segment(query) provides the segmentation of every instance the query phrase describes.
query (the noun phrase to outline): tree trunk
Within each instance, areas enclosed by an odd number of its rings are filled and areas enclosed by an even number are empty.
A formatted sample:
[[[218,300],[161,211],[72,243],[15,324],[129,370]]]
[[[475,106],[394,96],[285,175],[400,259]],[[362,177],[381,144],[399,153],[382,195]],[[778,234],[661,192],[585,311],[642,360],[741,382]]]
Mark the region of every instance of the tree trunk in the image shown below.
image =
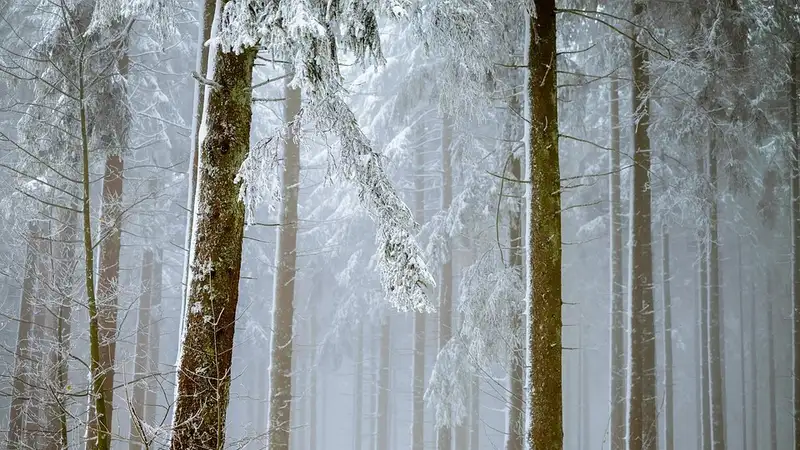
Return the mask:
[[[793,257],[792,262],[792,288],[793,310],[793,357],[794,361],[793,392],[794,412],[793,416],[794,426],[794,442],[795,450],[800,450],[800,259],[800,209],[800,119],[798,115],[798,66],[798,44],[793,44],[790,68],[791,73],[790,96],[792,131],[794,142],[793,148],[791,192]]]
[[[296,274],[296,256],[300,163],[300,149],[295,134],[296,121],[301,107],[301,95],[298,89],[290,88],[288,81],[285,88],[284,118],[288,132],[285,140],[283,160],[281,225],[278,230],[276,256],[275,290],[272,323],[270,381],[270,402],[267,434],[270,450],[289,450],[291,431],[293,322],[294,314],[294,290]]]
[[[670,247],[669,231],[666,222],[662,219],[661,229],[662,241],[662,302],[664,310],[664,343],[665,375],[664,398],[665,432],[665,450],[674,450],[674,404],[673,357],[671,294]]]
[[[559,166],[556,67],[556,9],[554,0],[541,0],[536,2],[536,10],[529,13],[528,69],[529,75],[527,90],[531,112],[529,139],[531,191],[529,210],[530,241],[529,246],[529,310],[530,394],[529,407],[531,424],[528,435],[528,446],[537,450],[561,450],[563,446],[562,349],[561,246],[560,170]]]
[[[758,369],[757,346],[757,335],[756,330],[757,326],[756,313],[756,284],[751,279],[751,295],[750,316],[751,320],[750,333],[750,375],[751,379],[750,392],[750,410],[752,418],[752,427],[750,435],[750,446],[751,450],[757,450],[758,438],[758,424],[759,420],[758,409]]]
[[[768,358],[769,364],[768,368],[769,398],[769,427],[770,445],[769,450],[777,450],[777,413],[776,390],[776,370],[774,332],[774,322],[773,303],[776,299],[775,288],[775,279],[772,268],[768,268],[767,297],[767,325],[768,349]]]
[[[623,259],[621,197],[620,136],[619,101],[619,85],[617,78],[614,74],[611,79],[610,98],[611,131],[610,174],[610,200],[611,208],[610,215],[611,231],[610,235],[611,301],[611,371],[610,418],[611,450],[623,450],[625,446],[625,392],[626,388],[625,371],[625,313],[624,309],[622,263]]]
[[[452,279],[453,275],[450,239],[447,239],[445,252],[446,256],[441,268],[441,284],[439,292],[439,315],[438,334],[439,352],[443,350],[451,338],[452,332]],[[442,155],[442,176],[441,211],[448,211],[452,199],[452,178],[451,161],[452,123],[450,117],[446,114],[442,122],[441,149]],[[452,450],[452,431],[449,426],[442,426],[437,429],[437,450]],[[452,414],[449,410],[446,414]]]
[[[26,399],[30,397],[30,388],[31,344],[30,337],[33,320],[33,304],[35,295],[36,267],[36,246],[34,241],[38,238],[38,226],[32,221],[28,224],[27,245],[18,319],[18,330],[15,351],[15,364],[12,391],[7,442],[7,450],[16,450],[25,447],[24,440]]]
[[[716,139],[712,132],[710,139],[708,166],[709,180],[711,190],[708,239],[709,259],[709,352],[711,399],[712,450],[726,450],[725,440],[724,405],[724,371],[722,337],[724,327],[720,293],[719,249],[718,240],[718,211]]]
[[[31,391],[27,427],[29,434],[26,444],[36,448],[42,448],[45,444],[45,436],[46,428],[43,421],[49,394],[47,387],[49,380],[46,376],[47,366],[47,360],[45,359],[46,331],[50,293],[47,287],[53,285],[48,281],[49,272],[47,259],[48,255],[44,242],[45,237],[50,235],[49,229],[45,225],[40,231],[40,235],[33,241],[36,254],[36,281],[35,298],[33,308],[33,327],[29,336],[31,343]]]
[[[633,98],[633,107],[636,118],[634,126],[634,148],[632,180],[631,221],[631,318],[631,368],[629,422],[630,450],[656,449],[658,442],[657,434],[656,369],[654,311],[650,172],[651,162],[649,130],[649,76],[647,72],[648,52],[635,38],[632,42]],[[644,4],[633,0],[633,18],[645,13]]]
[[[141,292],[139,299],[138,320],[136,337],[134,371],[133,392],[130,402],[131,424],[129,438],[129,450],[142,450],[143,443],[147,443],[148,436],[142,433],[144,429],[142,424],[145,420],[145,403],[147,380],[142,379],[147,376],[148,366],[150,326],[151,322],[150,312],[151,308],[153,273],[153,251],[148,248],[143,251],[141,274]]]
[[[741,379],[742,413],[742,442],[743,450],[747,450],[749,445],[748,433],[747,426],[748,428],[747,398],[746,367],[745,338],[746,332],[744,310],[744,290],[743,267],[741,236],[737,241],[738,265],[739,316],[740,333],[739,338],[740,346],[739,350],[741,371],[740,375]]]
[[[584,337],[589,325],[581,319],[579,327],[580,338],[579,353],[580,363],[581,369],[578,374],[580,381],[580,388],[581,404],[580,415],[582,446],[579,448],[592,448],[592,443],[591,439],[592,433],[592,426],[591,414],[592,410],[591,393],[589,382],[590,376],[593,372],[589,365],[589,358],[587,346],[587,342]]]
[[[473,374],[471,378],[471,403],[470,426],[470,443],[469,450],[479,450],[480,444],[480,428],[481,424],[480,415],[480,379],[477,374]]]
[[[509,389],[506,450],[523,450],[524,446],[525,411],[524,396],[524,380],[525,348],[521,345],[510,349],[509,362]],[[517,270],[520,278],[524,278],[525,268],[523,264],[523,222],[522,215],[524,211],[522,189],[517,189],[518,198],[514,199],[516,206],[516,210],[510,219],[509,230],[509,242],[511,251],[509,265]],[[522,181],[522,167],[520,158],[511,153],[511,179]],[[518,314],[513,314],[510,325],[511,329],[523,333],[524,308],[520,307]],[[520,103],[517,96],[512,96],[509,105],[515,123],[520,111]],[[520,299],[509,299],[513,302],[518,302]],[[513,148],[509,148],[509,152],[513,153]],[[514,135],[510,133],[509,139]],[[520,342],[524,341],[524,337]]]
[[[151,303],[149,343],[149,351],[148,372],[151,378],[148,381],[148,388],[145,399],[145,419],[148,424],[155,426],[160,423],[158,409],[159,407],[157,394],[159,385],[158,379],[162,377],[160,366],[160,322],[163,317],[161,310],[163,270],[163,249],[158,248],[155,253],[153,265],[153,273],[151,293]]]
[[[412,419],[411,442],[412,450],[424,450],[424,402],[425,380],[425,365],[426,327],[427,313],[416,311],[413,324],[414,330],[413,353],[412,408]],[[414,200],[414,209],[415,221],[421,225],[425,220],[425,197],[424,170],[425,158],[423,152],[418,150],[415,155]],[[361,420],[359,415],[356,420]]]
[[[702,450],[711,450],[711,425],[709,371],[709,356],[708,337],[709,325],[708,320],[709,316],[708,293],[708,271],[707,237],[706,230],[698,230],[699,280],[700,319],[699,323],[700,331],[700,376],[702,414],[701,418]],[[705,160],[702,154],[698,153],[697,162],[698,174],[705,174]]]
[[[363,450],[363,432],[362,428],[363,422],[363,411],[364,385],[363,381],[364,373],[364,323],[360,321],[357,328],[357,352],[355,370],[355,375],[354,410],[354,450]]]
[[[390,341],[391,323],[390,316],[386,315],[382,321],[380,334],[379,367],[377,390],[376,429],[374,450],[389,450],[389,440],[388,436],[389,430],[389,416],[390,376]]]
[[[231,376],[231,362],[241,261],[244,218],[244,206],[239,200],[240,185],[234,180],[249,150],[251,115],[251,87],[253,63],[257,52],[256,48],[248,48],[239,53],[225,53],[217,48],[213,81],[220,86],[210,91],[205,122],[207,131],[200,154],[196,201],[200,214],[196,217],[192,239],[191,274],[183,324],[181,350],[179,354],[177,393],[171,445],[172,450],[207,448],[221,448],[225,439],[225,422]]]

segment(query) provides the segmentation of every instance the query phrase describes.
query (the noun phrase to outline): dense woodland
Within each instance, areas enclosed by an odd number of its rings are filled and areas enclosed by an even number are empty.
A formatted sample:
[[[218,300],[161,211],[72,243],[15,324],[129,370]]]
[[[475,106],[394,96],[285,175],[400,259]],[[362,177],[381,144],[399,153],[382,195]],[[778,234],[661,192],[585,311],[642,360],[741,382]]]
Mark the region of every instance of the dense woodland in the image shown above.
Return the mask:
[[[9,450],[123,449],[418,450],[771,450],[800,449],[800,7],[795,0],[68,0],[0,0],[0,445]]]

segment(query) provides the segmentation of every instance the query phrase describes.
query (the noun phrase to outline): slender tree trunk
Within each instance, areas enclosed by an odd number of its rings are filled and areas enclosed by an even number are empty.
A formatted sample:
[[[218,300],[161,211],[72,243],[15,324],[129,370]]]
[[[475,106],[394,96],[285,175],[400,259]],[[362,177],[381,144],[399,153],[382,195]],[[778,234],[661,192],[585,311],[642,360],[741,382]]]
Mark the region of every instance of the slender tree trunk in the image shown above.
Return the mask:
[[[35,294],[34,290],[36,278],[36,247],[34,241],[39,234],[37,225],[32,221],[28,224],[27,245],[18,319],[18,330],[15,351],[15,363],[9,419],[7,446],[8,450],[16,450],[24,447],[24,437],[26,409],[26,399],[30,397],[30,370],[31,362],[30,335],[33,322],[33,305]]]
[[[529,13],[528,68],[529,74],[527,93],[531,107],[529,154],[531,188],[528,223],[530,228],[529,257],[529,351],[531,356],[529,413],[531,425],[528,434],[528,447],[537,450],[561,450],[563,446],[562,352],[561,244],[561,213],[556,70],[556,8],[554,0],[541,0],[536,2],[536,10]]]
[[[376,434],[375,435],[375,445],[374,450],[389,450],[389,416],[390,376],[390,344],[391,321],[390,316],[386,315],[382,321],[380,334],[379,365],[379,370],[377,384]]]
[[[357,352],[355,370],[354,412],[354,450],[363,450],[363,416],[364,382],[363,384],[364,372],[364,329],[363,322],[359,322],[357,329]]]
[[[281,225],[278,230],[278,245],[276,251],[276,264],[275,289],[272,324],[270,380],[270,403],[268,429],[267,434],[270,450],[289,450],[291,431],[293,322],[296,269],[296,258],[299,185],[300,179],[300,149],[295,134],[296,127],[300,125],[295,123],[301,107],[301,96],[300,91],[289,86],[287,81],[284,108],[284,120],[289,126],[285,142],[283,160]]]
[[[702,358],[703,353],[702,344],[702,327],[701,322],[702,310],[699,293],[702,289],[701,284],[700,270],[696,271],[696,285],[698,288],[698,296],[695,310],[696,314],[695,347],[695,389],[695,399],[697,426],[697,450],[708,450],[704,445],[704,430],[703,426],[704,410],[704,405],[702,399],[703,385]],[[699,247],[699,239],[697,243]]]
[[[452,334],[452,280],[453,276],[451,251],[449,238],[446,244],[446,258],[441,268],[441,285],[439,293],[439,319],[438,334],[439,352],[443,350],[450,339]],[[442,158],[442,178],[441,211],[448,211],[452,199],[452,176],[450,147],[452,140],[452,123],[449,116],[445,115],[442,124],[441,146]],[[437,429],[437,450],[452,450],[452,431],[449,426],[442,426]],[[451,410],[446,413],[451,414]]]
[[[151,308],[153,273],[153,252],[150,248],[143,250],[141,274],[141,287],[142,291],[139,297],[138,321],[136,338],[134,371],[133,392],[130,402],[131,424],[129,439],[129,450],[141,450],[148,437],[142,433],[145,420],[145,402],[147,381],[142,379],[146,376],[149,368],[148,364],[150,327],[151,321],[150,312]]]
[[[662,302],[664,310],[664,341],[665,371],[665,401],[664,405],[665,425],[665,450],[674,450],[674,403],[673,358],[671,292],[670,249],[670,239],[668,227],[665,221],[662,218],[661,230],[662,240]]]
[[[158,379],[162,378],[160,367],[160,322],[163,317],[161,311],[161,307],[163,279],[163,249],[159,248],[155,251],[153,266],[153,272],[151,292],[151,305],[150,320],[148,373],[151,377],[148,381],[148,387],[145,399],[145,421],[152,426],[160,425],[158,409],[159,407],[157,394],[159,385]]]
[[[709,261],[709,352],[711,399],[712,450],[726,450],[725,442],[724,401],[724,387],[725,389],[722,337],[724,327],[720,291],[719,251],[718,238],[718,213],[716,140],[712,133],[710,140],[708,163],[708,170],[711,189],[708,241]]]
[[[632,40],[633,106],[636,119],[634,127],[634,148],[632,180],[631,221],[631,305],[631,368],[629,420],[630,450],[640,450],[655,449],[657,445],[657,412],[655,366],[655,342],[651,213],[651,190],[650,183],[651,151],[649,134],[649,76],[647,72],[648,52],[637,40]],[[639,17],[646,11],[643,3],[633,0],[633,18]]]
[[[750,333],[750,377],[751,381],[750,390],[750,409],[752,420],[752,426],[750,436],[750,446],[751,450],[757,450],[758,438],[758,424],[759,420],[758,407],[758,369],[757,346],[757,336],[756,329],[757,325],[756,314],[756,284],[751,280],[751,295],[750,316],[751,320]]]
[[[44,440],[46,429],[44,420],[44,414],[49,393],[46,386],[50,380],[46,378],[47,364],[45,357],[46,337],[47,311],[50,295],[48,288],[50,284],[46,245],[44,241],[45,237],[50,235],[48,228],[43,226],[39,236],[33,241],[36,253],[36,283],[34,307],[34,323],[29,338],[31,342],[31,383],[32,381],[27,427],[29,434],[26,444],[39,449],[46,445]]]
[[[776,376],[775,346],[774,339],[774,322],[773,303],[776,297],[773,269],[768,268],[767,297],[767,326],[768,348],[768,358],[769,364],[768,368],[769,396],[769,427],[770,445],[769,450],[777,450],[778,446],[777,441],[777,427]]]
[[[709,325],[708,320],[709,316],[708,293],[708,268],[707,237],[706,230],[698,230],[699,279],[700,319],[699,323],[700,331],[700,375],[702,414],[701,418],[702,444],[702,450],[711,450],[711,424],[709,370],[709,354],[708,337]],[[698,174],[705,174],[705,159],[699,151],[697,159]]]
[[[623,450],[625,446],[625,392],[626,388],[625,371],[625,313],[624,309],[622,264],[623,256],[622,233],[620,154],[619,86],[617,76],[613,75],[611,80],[610,95],[611,135],[610,170],[610,202],[611,206],[610,217],[611,229],[610,238],[611,300],[611,392],[610,396],[611,434],[611,450]]]
[[[509,389],[506,450],[523,450],[524,446],[525,411],[524,396],[524,379],[525,349],[522,345],[524,338],[520,340],[520,346],[512,348],[509,360]],[[521,281],[524,277],[525,271],[523,264],[523,222],[522,215],[524,211],[522,189],[517,189],[513,191],[519,195],[515,200],[516,210],[510,219],[509,230],[509,242],[511,250],[509,265],[517,270]],[[520,304],[517,314],[512,314],[510,328],[516,332],[524,333],[524,309]],[[520,159],[517,155],[511,154],[511,179],[522,181],[522,164]],[[520,114],[520,103],[517,96],[512,96],[508,106],[512,112],[513,128],[517,126],[516,116]],[[509,136],[510,141],[517,134],[510,131]],[[518,299],[511,299],[512,302],[518,302]],[[509,152],[513,152],[513,148],[509,148]],[[517,311],[516,303],[513,310]]]
[[[86,93],[84,83],[83,67],[81,63],[79,78],[79,108],[82,151],[82,204],[83,234],[82,239],[84,254],[85,285],[90,326],[90,359],[91,392],[89,404],[86,444],[87,450],[110,450],[111,437],[107,419],[106,409],[109,402],[106,398],[112,394],[104,388],[108,385],[105,380],[107,373],[103,364],[103,348],[101,339],[102,333],[100,324],[98,298],[95,292],[94,263],[94,245],[91,222],[91,200],[89,161],[90,157],[88,131],[88,123],[86,113]],[[104,184],[104,198],[106,193]]]
[[[183,323],[181,348],[179,359],[177,391],[171,448],[177,450],[221,447],[224,443],[226,414],[231,376],[231,362],[241,260],[244,219],[244,206],[239,200],[240,187],[236,180],[236,176],[249,150],[251,115],[251,87],[253,63],[257,52],[256,48],[247,48],[239,53],[225,53],[217,48],[213,81],[218,84],[218,88],[210,90],[205,122],[207,131],[200,153],[196,203],[204,214],[196,216],[193,228],[191,274]],[[183,351],[190,348],[205,351]]]
[[[793,378],[794,434],[794,444],[795,450],[800,450],[800,259],[800,209],[800,119],[798,115],[798,66],[798,44],[793,44],[790,68],[791,73],[790,96],[792,131],[794,142],[793,148],[791,189],[792,203],[792,239],[793,243],[792,274],[793,323],[793,344],[794,374]]]
[[[427,314],[417,311],[414,315],[413,325],[414,329],[413,353],[412,408],[412,419],[411,442],[412,450],[424,450],[424,401],[425,379],[425,364],[426,326]],[[425,195],[424,170],[425,158],[423,152],[418,150],[415,154],[414,199],[415,219],[419,224],[425,223]],[[361,420],[359,415],[356,420]]]
[[[480,446],[480,429],[481,425],[480,414],[480,379],[477,374],[473,374],[471,378],[471,403],[470,426],[470,441],[469,450],[479,450]]]
[[[744,310],[744,285],[743,270],[742,249],[741,236],[737,241],[738,265],[739,316],[740,332],[739,338],[740,346],[739,353],[741,360],[741,371],[740,375],[741,379],[742,435],[742,445],[744,450],[748,449],[749,443],[747,426],[748,427],[747,397],[746,368],[745,338],[746,332]]]
[[[587,342],[584,337],[589,325],[582,321],[580,326],[581,340],[579,355],[581,362],[580,364],[582,369],[579,373],[581,384],[580,388],[581,394],[581,412],[582,434],[581,438],[583,443],[581,448],[592,448],[592,443],[591,439],[592,433],[592,424],[591,415],[592,411],[591,392],[589,382],[590,376],[593,372],[589,365],[589,358],[587,346]]]

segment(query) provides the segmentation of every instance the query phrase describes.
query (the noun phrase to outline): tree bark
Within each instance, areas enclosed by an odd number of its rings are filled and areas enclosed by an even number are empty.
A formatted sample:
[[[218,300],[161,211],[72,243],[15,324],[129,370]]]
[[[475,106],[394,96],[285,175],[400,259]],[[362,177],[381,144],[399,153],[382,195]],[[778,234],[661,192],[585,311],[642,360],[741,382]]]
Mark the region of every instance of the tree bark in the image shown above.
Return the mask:
[[[439,352],[443,350],[451,338],[452,332],[452,280],[453,276],[452,263],[452,250],[450,246],[450,239],[447,239],[445,252],[446,256],[441,268],[441,286],[439,292],[439,312],[438,334]],[[450,146],[452,142],[452,121],[446,113],[442,123],[441,147],[442,171],[441,211],[448,211],[452,200],[452,175]],[[437,428],[437,450],[452,450],[452,429],[447,425]],[[448,410],[448,414],[453,413]]]
[[[135,350],[133,392],[130,402],[131,424],[129,438],[129,450],[141,450],[148,437],[142,433],[143,427],[142,423],[145,422],[145,402],[147,381],[142,379],[147,376],[148,366],[150,326],[151,322],[150,312],[151,308],[153,273],[153,251],[148,248],[143,251],[141,274],[141,292],[139,299],[138,319]]]
[[[38,237],[38,226],[32,221],[28,224],[27,239],[27,245],[18,319],[18,329],[15,350],[15,362],[14,375],[12,383],[12,395],[9,413],[9,421],[7,443],[8,450],[16,450],[24,447],[24,435],[27,398],[30,397],[29,391],[30,387],[31,346],[30,335],[33,322],[33,304],[35,295],[36,267],[36,250],[35,241]]]
[[[520,342],[520,346],[511,348],[509,358],[509,390],[506,450],[523,450],[524,446],[525,411],[524,396],[524,379],[525,349],[522,344],[524,337]],[[523,222],[522,215],[524,211],[522,188],[514,191],[519,194],[515,200],[516,208],[510,219],[509,230],[509,242],[511,251],[509,265],[517,270],[521,281],[524,277],[525,269],[523,265]],[[511,158],[511,179],[522,181],[522,164],[520,158],[512,153]],[[512,330],[524,331],[523,325],[524,309],[519,307],[519,314],[513,314],[510,326]],[[509,105],[515,123],[520,111],[520,103],[517,96],[512,96]],[[513,302],[518,302],[518,299],[509,299]],[[513,152],[513,148],[509,148],[509,152]]]
[[[272,324],[270,380],[270,404],[267,434],[270,450],[289,450],[291,431],[293,323],[294,313],[294,299],[296,271],[296,258],[299,185],[300,179],[300,148],[294,131],[299,126],[296,122],[301,106],[301,95],[299,90],[290,87],[287,80],[284,108],[284,120],[289,125],[284,147],[282,181],[282,202],[281,219],[277,237],[275,289]]]
[[[648,52],[636,39],[639,34],[638,29],[631,44],[633,80],[633,107],[636,118],[634,126],[634,150],[632,176],[631,225],[631,305],[631,368],[629,420],[630,450],[655,449],[658,443],[657,426],[655,331],[654,318],[652,238],[651,221],[651,189],[650,184],[651,150],[649,134],[649,76],[647,72]],[[641,16],[646,11],[643,3],[633,0],[633,18]]]
[[[662,302],[664,310],[664,350],[665,368],[664,405],[665,425],[665,450],[674,450],[674,403],[673,358],[671,293],[670,248],[670,237],[668,227],[665,221],[662,219],[661,229],[662,253]]]
[[[625,312],[624,308],[622,263],[623,259],[621,197],[619,93],[619,85],[617,76],[613,75],[611,80],[610,95],[611,135],[610,170],[610,200],[611,208],[610,215],[611,231],[610,236],[611,300],[611,392],[610,399],[611,431],[611,450],[623,450],[625,446],[625,392],[626,388],[625,371]]]
[[[711,190],[708,239],[709,259],[709,352],[711,399],[712,450],[725,450],[726,444],[724,413],[724,392],[725,388],[722,337],[724,326],[722,322],[723,317],[721,302],[719,260],[718,229],[718,203],[716,139],[712,132],[710,138],[710,142],[708,162],[708,171]]]
[[[751,379],[750,390],[750,410],[752,418],[752,427],[750,435],[750,446],[751,450],[757,450],[758,438],[758,424],[759,420],[758,407],[758,369],[757,346],[757,335],[756,330],[757,326],[756,313],[756,284],[751,280],[751,296],[750,315],[751,319],[750,334],[750,375]]]
[[[197,189],[198,214],[194,227],[191,273],[184,320],[178,371],[177,395],[171,444],[172,450],[222,447],[225,439],[225,422],[231,376],[231,362],[241,261],[244,218],[244,206],[239,200],[240,185],[234,180],[249,150],[251,115],[251,88],[253,63],[257,52],[256,48],[247,48],[239,53],[225,53],[217,48],[213,81],[220,87],[210,90],[206,115],[206,135],[201,149]]]
[[[425,366],[426,326],[427,314],[417,311],[414,315],[414,332],[412,369],[413,373],[412,388],[412,419],[411,442],[412,450],[424,450],[424,402],[425,380]],[[414,209],[415,221],[421,225],[425,220],[425,197],[424,170],[425,158],[423,152],[419,150],[415,152],[414,202]],[[356,420],[361,420],[359,415]]]
[[[740,345],[739,352],[741,360],[740,363],[741,391],[742,401],[741,405],[742,409],[742,442],[743,450],[747,450],[749,445],[748,432],[747,392],[746,373],[746,365],[745,338],[746,332],[744,310],[744,284],[743,271],[742,248],[741,237],[738,238],[737,243],[738,262],[737,260],[738,276],[739,306],[739,319],[740,331],[739,339]]]
[[[157,394],[159,385],[158,378],[161,378],[160,361],[160,322],[163,317],[161,310],[162,291],[163,281],[163,249],[158,248],[155,253],[153,265],[153,273],[151,293],[151,307],[150,320],[148,372],[151,378],[148,381],[148,388],[145,399],[145,419],[147,423],[154,426],[160,423],[158,411],[159,406]]]
[[[374,450],[389,450],[389,416],[390,374],[390,343],[391,322],[390,315],[383,318],[380,330],[379,369],[377,384],[377,398],[375,444]]]
[[[529,213],[530,240],[529,245],[529,351],[531,356],[529,407],[531,424],[528,434],[528,446],[537,450],[561,450],[563,446],[562,351],[561,244],[561,219],[558,118],[556,72],[556,8],[554,0],[540,0],[529,14],[528,68],[529,72],[527,91],[531,108],[529,155],[531,186]]]

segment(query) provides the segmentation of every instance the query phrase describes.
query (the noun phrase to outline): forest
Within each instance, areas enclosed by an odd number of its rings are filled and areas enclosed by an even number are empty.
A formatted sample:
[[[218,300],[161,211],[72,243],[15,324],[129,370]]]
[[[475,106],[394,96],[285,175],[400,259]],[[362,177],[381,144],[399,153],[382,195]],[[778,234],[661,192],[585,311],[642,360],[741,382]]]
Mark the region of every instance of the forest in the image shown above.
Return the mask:
[[[0,0],[0,450],[345,450],[800,450],[800,2],[789,0]]]

